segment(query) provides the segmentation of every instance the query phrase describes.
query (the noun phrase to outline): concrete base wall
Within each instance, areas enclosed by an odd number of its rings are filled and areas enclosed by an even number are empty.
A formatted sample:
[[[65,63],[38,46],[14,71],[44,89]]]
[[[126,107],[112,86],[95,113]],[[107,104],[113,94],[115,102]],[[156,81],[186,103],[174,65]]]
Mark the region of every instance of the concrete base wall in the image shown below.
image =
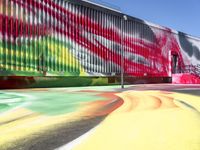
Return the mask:
[[[108,77],[72,77],[74,76],[68,77],[37,77],[17,76],[6,76],[4,77],[0,77],[0,89],[6,89],[25,88],[32,88],[59,87],[72,87],[87,86],[91,86],[110,85],[119,85],[121,80],[120,81],[120,76]],[[158,83],[169,83],[171,82],[171,78],[165,77],[124,77],[124,84],[139,84]]]

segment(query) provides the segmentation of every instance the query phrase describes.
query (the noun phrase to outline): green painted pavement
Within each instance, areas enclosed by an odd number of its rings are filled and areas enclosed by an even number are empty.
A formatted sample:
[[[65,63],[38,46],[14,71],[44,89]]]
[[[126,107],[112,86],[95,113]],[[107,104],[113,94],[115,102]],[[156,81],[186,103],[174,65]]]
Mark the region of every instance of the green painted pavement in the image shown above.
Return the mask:
[[[26,101],[26,96],[25,96],[22,94],[13,93],[9,92],[0,92],[0,113],[13,109],[25,103]]]
[[[68,113],[76,111],[83,103],[89,102],[97,100],[106,100],[105,98],[99,97],[92,93],[71,93],[53,92],[46,92],[48,93],[43,92],[39,93],[38,92],[36,93],[29,93],[35,96],[33,97],[37,97],[37,99],[31,102],[31,103],[27,108],[33,111],[41,113],[48,115],[59,115]]]
[[[99,100],[106,100],[106,98],[105,97],[97,96],[98,93],[105,92],[113,92],[120,89],[120,85],[115,85],[113,86],[94,86],[82,87],[58,88],[54,88],[42,89],[35,91],[33,90],[35,89],[15,90],[11,90],[13,91],[6,90],[0,91],[0,113],[2,113],[13,109],[19,107],[25,108],[35,112],[47,115],[60,115],[73,112],[80,108],[82,104]],[[87,91],[88,90],[92,90],[91,92],[87,92]],[[86,92],[80,92],[86,90]]]
[[[0,113],[13,109],[17,107],[22,107],[31,110],[31,111],[47,115],[59,115],[68,113],[76,111],[83,103],[90,102],[97,100],[106,100],[105,98],[96,96],[95,93],[77,93],[57,92],[48,91],[44,92],[29,92],[24,94],[1,92],[0,95]]]

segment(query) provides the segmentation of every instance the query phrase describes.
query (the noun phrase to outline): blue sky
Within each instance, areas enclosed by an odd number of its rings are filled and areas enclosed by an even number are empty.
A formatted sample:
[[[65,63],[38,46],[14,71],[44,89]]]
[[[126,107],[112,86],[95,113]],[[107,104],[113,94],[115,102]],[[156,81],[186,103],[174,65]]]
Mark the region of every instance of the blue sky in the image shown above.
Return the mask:
[[[132,16],[142,19],[164,26],[180,31],[181,31],[194,36],[200,37],[200,0],[102,0],[103,2],[107,2],[114,5],[119,6],[123,12]]]

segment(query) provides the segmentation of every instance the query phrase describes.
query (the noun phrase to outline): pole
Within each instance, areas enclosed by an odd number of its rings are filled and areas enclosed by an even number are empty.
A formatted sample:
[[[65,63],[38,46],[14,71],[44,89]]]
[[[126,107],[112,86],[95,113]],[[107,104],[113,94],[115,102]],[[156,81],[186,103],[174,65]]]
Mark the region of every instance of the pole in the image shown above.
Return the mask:
[[[124,41],[123,43],[124,39],[124,24],[127,19],[127,16],[125,15],[123,15],[123,18],[121,20],[121,25],[122,29],[120,30],[122,30],[121,45],[121,56],[122,54],[121,59],[121,87],[123,90],[124,86]]]

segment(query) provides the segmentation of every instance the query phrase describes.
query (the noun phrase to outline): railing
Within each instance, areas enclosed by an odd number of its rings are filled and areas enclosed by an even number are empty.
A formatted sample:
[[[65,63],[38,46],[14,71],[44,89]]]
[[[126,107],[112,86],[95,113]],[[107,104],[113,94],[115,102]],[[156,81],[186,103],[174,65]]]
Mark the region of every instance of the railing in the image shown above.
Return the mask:
[[[200,64],[199,64],[195,66],[195,72],[200,78]]]
[[[177,69],[176,69],[175,73],[189,73],[194,75],[200,77],[200,64],[196,65],[186,65],[181,67]]]

